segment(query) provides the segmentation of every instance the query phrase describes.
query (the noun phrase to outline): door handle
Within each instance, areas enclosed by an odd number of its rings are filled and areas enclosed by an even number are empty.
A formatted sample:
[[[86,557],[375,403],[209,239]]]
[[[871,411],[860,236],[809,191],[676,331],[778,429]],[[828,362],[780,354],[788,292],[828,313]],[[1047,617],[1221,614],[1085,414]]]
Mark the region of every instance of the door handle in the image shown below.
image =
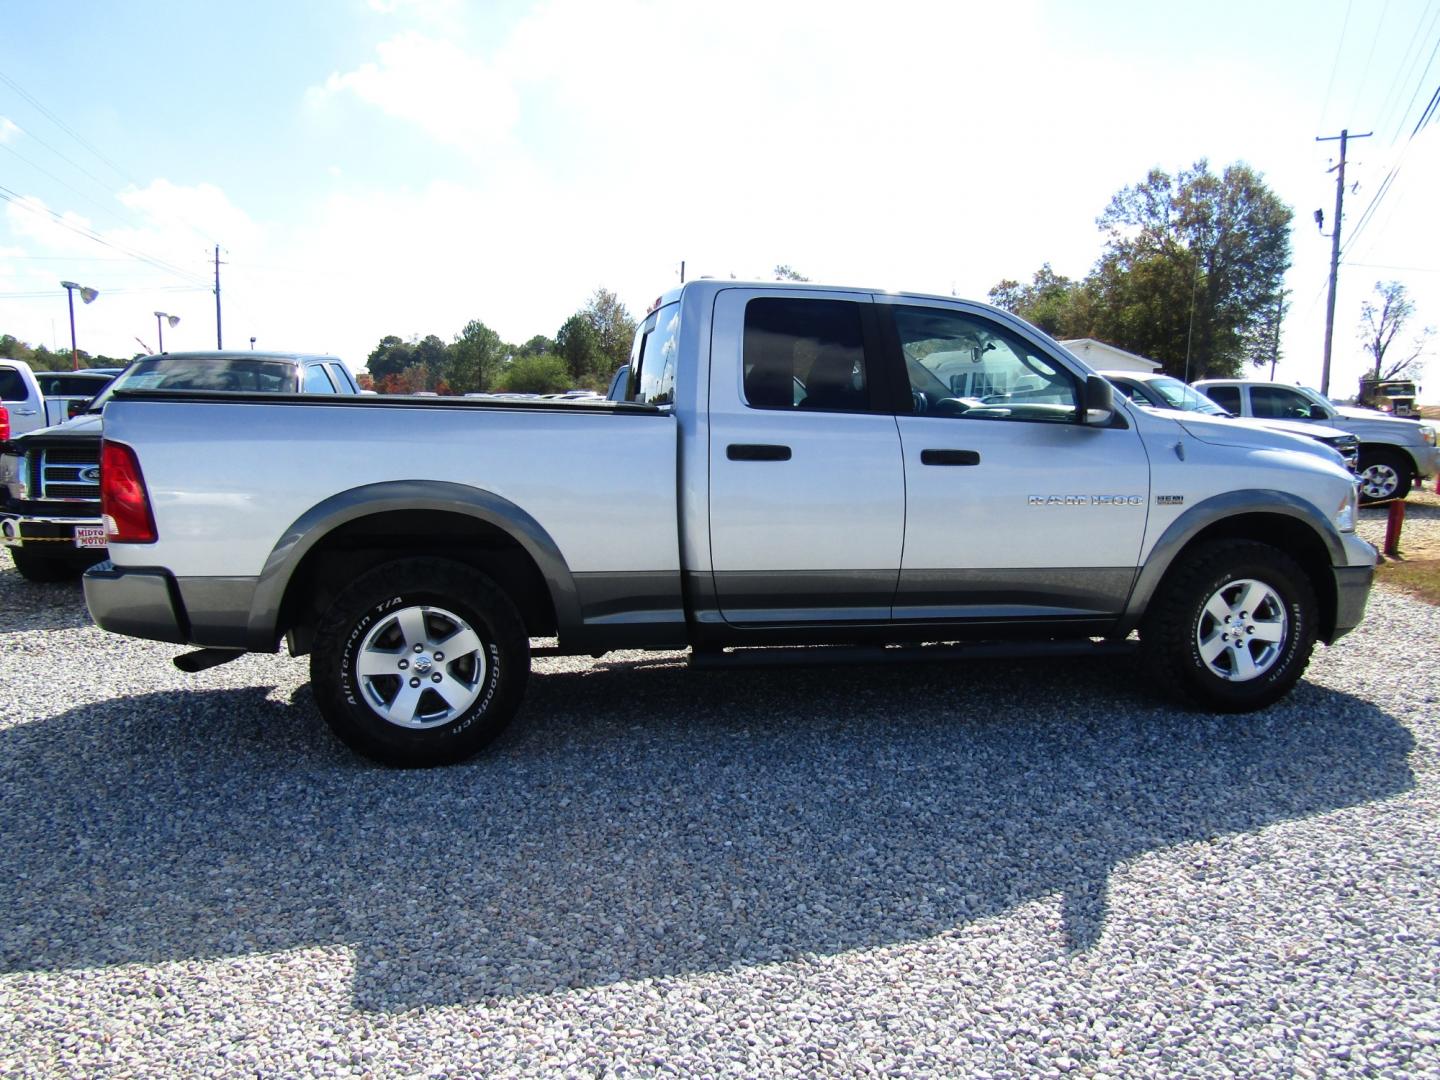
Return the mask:
[[[22,416],[33,416],[38,414],[36,409],[17,408],[12,410],[15,415]]]
[[[938,449],[926,449],[921,452],[920,458],[923,465],[951,466],[971,466],[980,464],[980,456],[978,452],[970,450]]]
[[[727,449],[727,459],[735,461],[786,461],[791,459],[792,454],[790,446],[765,444],[728,444]]]

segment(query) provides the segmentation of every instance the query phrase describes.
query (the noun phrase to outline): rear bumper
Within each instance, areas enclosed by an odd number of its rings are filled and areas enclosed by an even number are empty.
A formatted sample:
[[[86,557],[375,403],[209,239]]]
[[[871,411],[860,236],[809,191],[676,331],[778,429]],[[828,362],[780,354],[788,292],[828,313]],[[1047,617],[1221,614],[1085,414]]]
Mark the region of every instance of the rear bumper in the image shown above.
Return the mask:
[[[108,560],[92,567],[84,573],[83,583],[86,602],[92,618],[102,629],[123,635],[182,644],[190,641],[188,622],[173,578],[164,570],[140,570],[117,567]]]
[[[104,630],[138,638],[211,647],[273,652],[276,646],[272,617],[251,630],[249,620],[255,588],[254,578],[178,578],[161,568],[120,567],[108,560],[91,567],[83,577],[85,597],[92,618]]]

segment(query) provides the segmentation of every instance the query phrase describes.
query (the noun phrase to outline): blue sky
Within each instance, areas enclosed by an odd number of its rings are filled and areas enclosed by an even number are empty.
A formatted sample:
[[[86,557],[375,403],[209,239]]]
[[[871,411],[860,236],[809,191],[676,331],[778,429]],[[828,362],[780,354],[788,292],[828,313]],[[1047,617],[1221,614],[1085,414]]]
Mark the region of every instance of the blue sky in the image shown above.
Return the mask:
[[[1329,245],[1310,219],[1317,206],[1332,214],[1334,145],[1313,140],[1346,127],[1376,135],[1352,144],[1346,230],[1353,229],[1397,160],[1401,169],[1347,254],[1336,318],[1334,390],[1348,389],[1364,365],[1356,332],[1361,304],[1378,278],[1405,280],[1418,304],[1417,324],[1440,324],[1440,122],[1408,137],[1440,79],[1440,0],[1292,3],[921,4],[580,2],[464,4],[442,0],[318,0],[232,4],[11,1],[4,9],[0,56],[0,185],[27,203],[0,202],[0,329],[36,343],[69,344],[61,278],[100,288],[102,297],[76,314],[82,348],[118,355],[154,345],[155,309],[181,316],[167,348],[214,347],[209,250],[220,243],[225,344],[337,351],[357,369],[382,334],[453,336],[476,317],[515,342],[554,330],[602,284],[639,312],[678,275],[763,276],[782,261],[820,280],[981,297],[1002,277],[1026,278],[1043,262],[1082,277],[1102,248],[1095,220],[1112,194],[1158,165],[1174,172],[1198,159],[1249,162],[1296,211],[1291,313],[1282,338],[1281,378],[1318,383]],[[50,211],[126,250],[103,246],[55,223]]]

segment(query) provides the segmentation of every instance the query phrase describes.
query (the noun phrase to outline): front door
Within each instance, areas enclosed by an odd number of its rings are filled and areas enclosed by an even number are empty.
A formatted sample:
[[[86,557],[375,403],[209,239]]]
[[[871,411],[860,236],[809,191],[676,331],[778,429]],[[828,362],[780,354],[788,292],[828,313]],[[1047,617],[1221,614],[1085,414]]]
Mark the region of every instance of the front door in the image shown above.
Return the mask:
[[[976,307],[897,300],[888,307],[888,321],[907,370],[914,404],[912,413],[898,418],[903,451],[907,501],[904,554],[893,614],[897,621],[1093,620],[1122,612],[1136,573],[1149,503],[1149,464],[1137,432],[1128,426],[1094,427],[1077,423],[1084,376],[1023,331]]]

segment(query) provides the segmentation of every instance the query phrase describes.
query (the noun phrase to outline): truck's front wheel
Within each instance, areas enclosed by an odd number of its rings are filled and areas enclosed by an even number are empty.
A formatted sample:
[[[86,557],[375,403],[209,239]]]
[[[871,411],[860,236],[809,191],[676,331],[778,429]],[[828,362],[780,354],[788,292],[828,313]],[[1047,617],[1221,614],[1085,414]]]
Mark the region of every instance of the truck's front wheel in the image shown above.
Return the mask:
[[[1410,462],[1403,453],[1391,450],[1366,448],[1361,451],[1357,465],[1360,481],[1360,496],[1363,503],[1372,503],[1405,498],[1412,487],[1412,470]]]
[[[461,563],[435,558],[416,558],[387,563],[359,577],[335,599],[319,624],[311,657],[312,685],[319,709],[334,733],[356,752],[384,764],[406,767],[444,765],[468,758],[495,739],[517,710],[529,672],[529,642],[521,617],[507,595],[490,578]]]
[[[1266,707],[1288,692],[1304,672],[1316,639],[1317,600],[1307,576],[1289,556],[1267,545],[1242,539],[1210,543],[1188,553],[1172,568],[1152,602],[1141,628],[1142,644],[1151,669],[1163,687],[1178,688],[1203,706],[1225,712],[1242,712]]]

